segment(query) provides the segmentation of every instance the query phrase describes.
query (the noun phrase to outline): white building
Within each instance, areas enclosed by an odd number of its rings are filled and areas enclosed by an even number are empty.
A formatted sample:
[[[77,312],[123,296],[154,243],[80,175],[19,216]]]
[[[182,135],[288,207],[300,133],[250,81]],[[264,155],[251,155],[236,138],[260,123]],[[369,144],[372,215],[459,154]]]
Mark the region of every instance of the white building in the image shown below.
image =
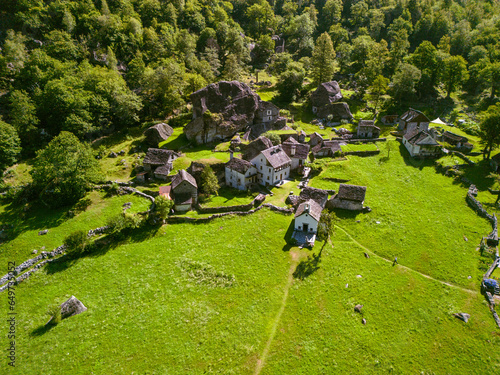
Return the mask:
[[[230,186],[240,190],[245,190],[248,188],[249,184],[257,182],[257,170],[254,165],[247,161],[242,159],[231,157],[230,161],[225,165],[225,181],[227,186]]]
[[[403,143],[409,152],[412,157],[418,157],[422,158],[431,157],[438,157],[441,153],[441,147],[431,135],[425,131],[412,131],[406,133],[403,137]]]
[[[297,209],[295,214],[295,218],[294,227],[296,231],[301,231],[307,233],[317,233],[318,224],[321,216],[322,208],[318,203],[311,199],[300,204]]]
[[[262,151],[250,161],[257,169],[258,182],[263,185],[275,185],[280,181],[288,178],[290,174],[291,160],[283,150],[281,145],[274,146]]]
[[[285,153],[290,157],[291,161],[291,170],[295,170],[295,169],[303,167],[308,158],[310,147],[308,144],[302,144],[296,141],[294,138],[290,137],[286,141],[282,143],[282,147]]]

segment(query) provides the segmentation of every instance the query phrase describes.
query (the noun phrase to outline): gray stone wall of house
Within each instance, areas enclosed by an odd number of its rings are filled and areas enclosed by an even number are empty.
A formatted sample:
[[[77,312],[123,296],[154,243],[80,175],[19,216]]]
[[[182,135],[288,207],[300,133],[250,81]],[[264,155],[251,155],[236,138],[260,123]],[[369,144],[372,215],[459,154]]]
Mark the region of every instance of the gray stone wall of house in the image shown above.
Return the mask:
[[[341,199],[334,197],[327,202],[326,207],[330,209],[335,208],[339,208],[349,210],[363,210],[363,206],[362,202],[353,201],[349,200]]]
[[[177,194],[191,194],[191,195],[193,199],[193,204],[197,204],[197,188],[192,185],[187,181],[183,181],[177,186],[176,186],[174,191],[173,192],[174,196]]]

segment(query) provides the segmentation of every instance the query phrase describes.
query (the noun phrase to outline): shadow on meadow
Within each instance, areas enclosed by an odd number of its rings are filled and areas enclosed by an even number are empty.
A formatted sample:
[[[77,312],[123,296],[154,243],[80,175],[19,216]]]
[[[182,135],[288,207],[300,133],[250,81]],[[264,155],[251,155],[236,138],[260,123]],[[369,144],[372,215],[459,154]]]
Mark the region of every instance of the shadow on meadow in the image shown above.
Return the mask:
[[[55,326],[56,328],[56,324],[43,324],[45,325],[41,325],[30,332],[30,337],[39,337],[43,335],[54,328]]]
[[[434,169],[435,163],[435,159],[428,159],[412,158],[409,153],[405,146],[401,143],[399,147],[399,151],[401,155],[403,158],[405,165],[410,166],[417,168],[421,170],[426,167],[433,167]]]
[[[117,233],[109,234],[96,240],[87,247],[86,251],[80,254],[68,254],[61,257],[54,261],[47,264],[46,269],[47,274],[53,274],[65,271],[78,262],[81,258],[93,258],[102,256],[106,254],[111,250],[125,244],[142,242],[153,238],[161,228],[161,226],[151,226],[147,224],[135,229],[126,228],[127,229]]]
[[[56,209],[50,209],[37,203],[33,204],[26,212],[23,206],[15,202],[11,202],[0,215],[0,224],[8,226],[7,233],[9,241],[14,239],[24,232],[32,230],[41,230],[53,228],[60,225],[69,218],[67,212],[69,207],[64,207]]]
[[[315,272],[320,269],[320,265],[322,253],[323,250],[326,245],[327,241],[324,242],[318,254],[317,255],[313,254],[307,257],[307,259],[300,262],[297,266],[292,276],[297,279],[303,280],[311,275]]]

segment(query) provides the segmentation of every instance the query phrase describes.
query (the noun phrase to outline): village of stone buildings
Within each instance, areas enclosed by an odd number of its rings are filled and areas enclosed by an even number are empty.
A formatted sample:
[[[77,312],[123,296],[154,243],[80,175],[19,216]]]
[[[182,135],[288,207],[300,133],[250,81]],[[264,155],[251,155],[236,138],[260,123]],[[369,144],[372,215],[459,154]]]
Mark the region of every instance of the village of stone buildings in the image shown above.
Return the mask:
[[[183,129],[186,139],[198,145],[230,141],[230,159],[226,164],[213,166],[219,179],[219,185],[242,191],[262,193],[254,201],[261,203],[267,194],[273,194],[268,188],[282,185],[292,180],[300,179],[300,193],[291,191],[285,201],[294,212],[293,237],[300,246],[313,246],[323,210],[333,210],[338,209],[369,212],[370,208],[365,205],[365,196],[377,193],[370,191],[369,186],[359,186],[341,183],[338,191],[317,189],[308,186],[310,170],[308,163],[317,158],[341,159],[347,152],[342,152],[342,147],[351,144],[376,144],[387,140],[380,137],[380,127],[375,125],[375,120],[359,120],[355,134],[341,126],[353,120],[348,104],[342,101],[343,97],[339,84],[335,81],[321,83],[311,96],[311,108],[316,117],[313,121],[320,129],[333,128],[337,136],[327,139],[317,132],[308,135],[303,131],[294,131],[287,123],[288,119],[280,115],[280,109],[274,104],[264,101],[246,84],[236,81],[222,81],[204,88],[191,95],[193,115],[192,121]],[[187,168],[173,173],[173,161],[181,156],[182,150],[176,151],[157,147],[158,143],[166,141],[174,131],[168,124],[160,123],[145,130],[146,141],[153,147],[149,148],[136,176],[137,183],[153,180],[171,182],[159,188],[159,195],[173,201],[172,218],[191,210],[205,212],[200,203],[198,191],[201,172],[205,167],[202,163],[194,162]],[[455,148],[453,152],[464,157],[473,147],[466,137],[447,131],[440,131],[440,125],[446,125],[440,118],[431,120],[420,111],[410,108],[405,113],[385,116],[380,119],[382,125],[394,127],[392,133],[400,140],[411,157],[417,159],[436,158],[450,151],[442,145]],[[275,144],[263,134],[272,131],[279,135],[279,144]],[[360,155],[373,155],[378,151],[353,151],[349,153]],[[492,167],[499,168],[500,156],[492,157]],[[242,208],[234,207],[235,211]]]

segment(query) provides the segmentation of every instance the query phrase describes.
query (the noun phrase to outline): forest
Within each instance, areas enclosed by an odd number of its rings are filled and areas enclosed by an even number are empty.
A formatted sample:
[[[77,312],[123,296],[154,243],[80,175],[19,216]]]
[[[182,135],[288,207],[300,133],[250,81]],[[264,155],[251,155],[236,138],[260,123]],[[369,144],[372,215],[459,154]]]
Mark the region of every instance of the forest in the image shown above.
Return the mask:
[[[407,0],[362,1],[322,0],[287,1],[154,0],[3,0],[0,12],[0,116],[1,170],[20,158],[31,157],[62,131],[71,132],[82,141],[91,141],[103,135],[184,112],[191,93],[213,82],[238,79],[264,69],[277,78],[280,103],[306,100],[311,88],[334,78],[354,91],[354,96],[376,111],[408,106],[417,101],[430,104],[456,97],[467,106],[472,117],[479,119],[467,131],[480,135],[491,148],[498,143],[500,110],[497,104],[500,82],[500,19],[497,1]]]

